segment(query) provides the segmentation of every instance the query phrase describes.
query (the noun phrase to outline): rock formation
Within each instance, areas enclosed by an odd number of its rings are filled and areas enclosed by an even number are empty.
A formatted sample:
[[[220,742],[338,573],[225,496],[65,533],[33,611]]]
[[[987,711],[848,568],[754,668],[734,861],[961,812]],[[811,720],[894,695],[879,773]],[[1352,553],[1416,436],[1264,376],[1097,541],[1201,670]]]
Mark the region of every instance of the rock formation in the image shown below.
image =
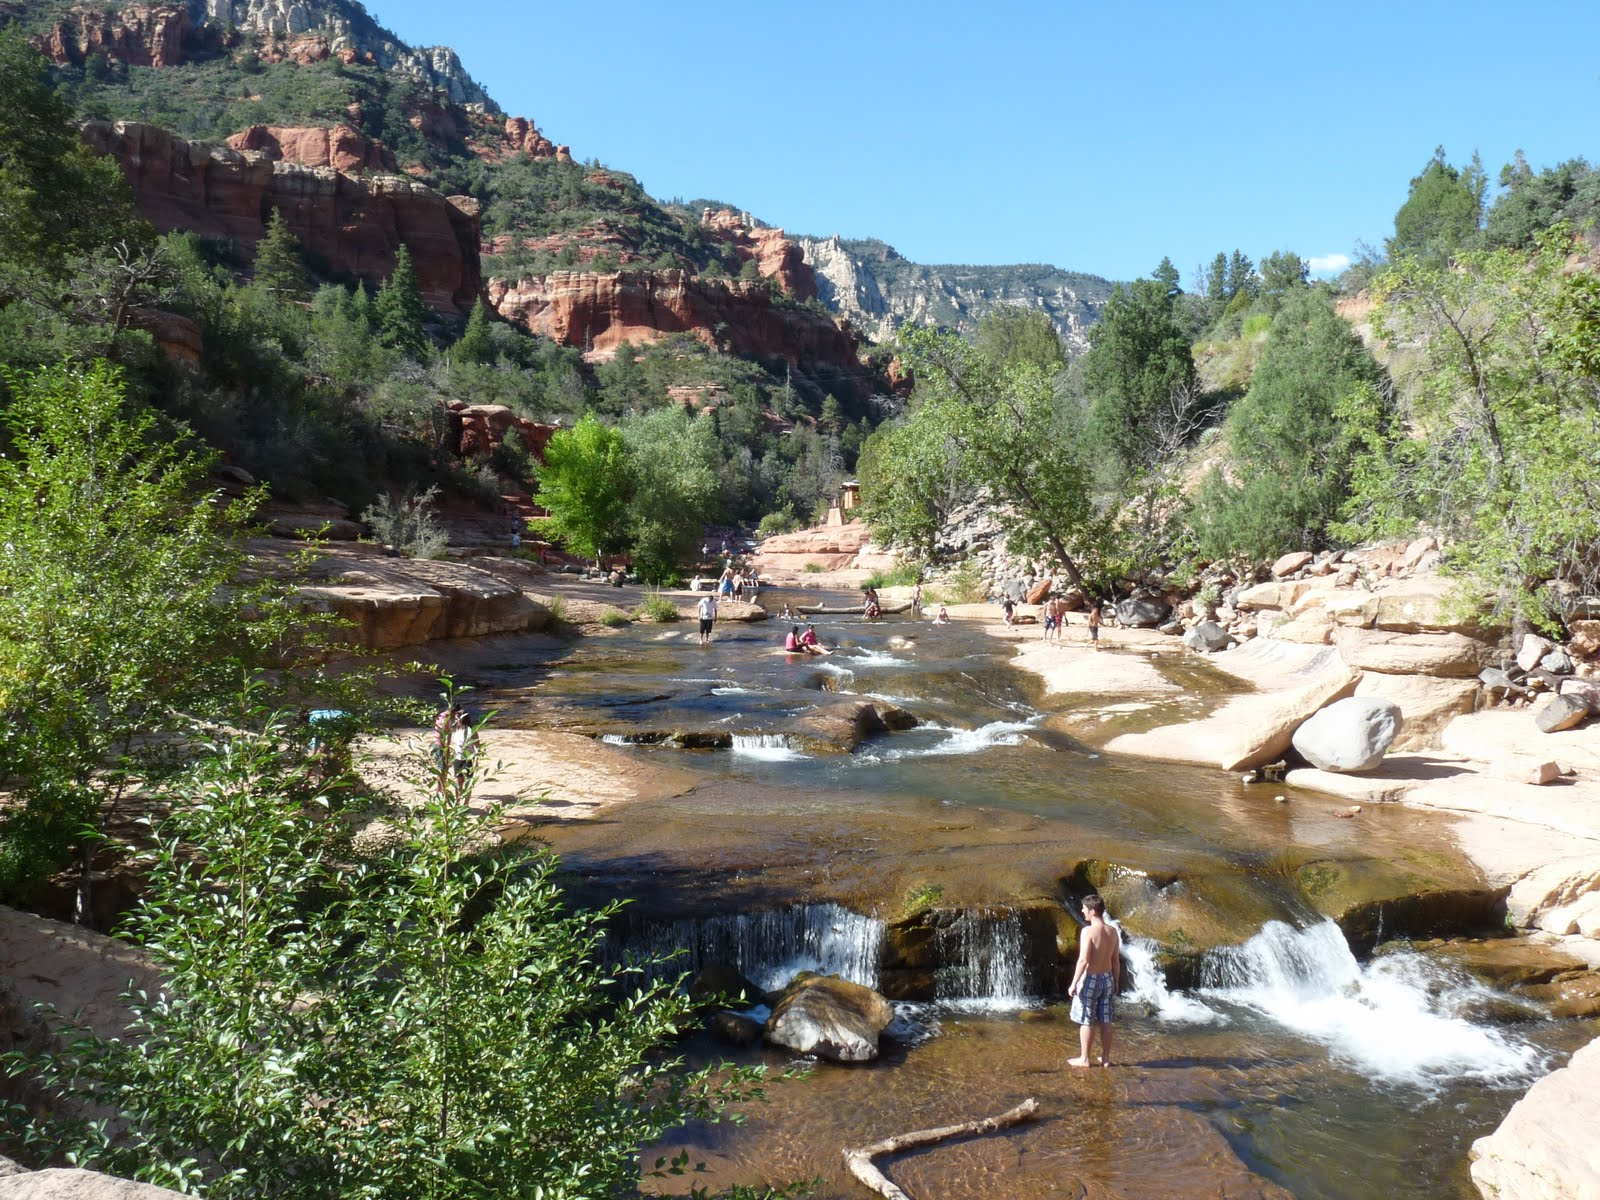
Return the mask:
[[[805,260],[817,274],[820,300],[879,342],[889,341],[901,325],[939,325],[970,333],[986,313],[1002,303],[1031,308],[1047,313],[1068,345],[1079,351],[1087,346],[1087,332],[1111,294],[1112,284],[1102,278],[1037,264],[1006,266],[926,266],[908,261],[883,242],[844,240],[836,235],[829,238],[798,238]]]
[[[779,1046],[839,1062],[870,1061],[878,1056],[878,1037],[894,1019],[894,1010],[886,999],[871,989],[833,977],[802,973],[789,984],[781,998],[775,1003],[766,1028],[767,1039]]]
[[[189,10],[174,4],[147,5],[133,4],[110,12],[104,6],[75,8],[54,23],[48,32],[35,43],[52,62],[80,65],[89,58],[101,56],[134,66],[162,68],[176,66],[183,60],[183,43],[191,28]]]
[[[403,175],[379,174],[357,177],[328,166],[306,166],[274,159],[264,152],[192,143],[156,127],[139,123],[92,121],[83,125],[83,137],[93,148],[116,157],[133,191],[141,214],[160,230],[187,229],[204,236],[229,238],[247,252],[262,235],[271,212],[278,209],[302,246],[337,271],[348,272],[377,285],[393,273],[396,252],[402,244],[411,251],[424,300],[441,312],[467,313],[480,295],[478,202],[466,197],[447,197]]]
[[[394,155],[380,142],[369,138],[347,125],[340,124],[330,128],[253,125],[229,137],[226,143],[235,150],[259,152],[274,163],[280,161],[311,167],[327,167],[344,173],[377,172],[395,173],[398,169]]]
[[[807,263],[800,245],[785,235],[783,230],[761,225],[745,214],[729,209],[714,210],[707,208],[702,213],[701,226],[733,249],[741,261],[754,263],[761,276],[775,281],[785,293],[801,301],[818,298],[817,275]]]
[[[1557,1200],[1600,1195],[1600,1157],[1594,1153],[1594,1131],[1600,1127],[1600,1044],[1598,1040],[1576,1053],[1567,1066],[1541,1079],[1516,1103],[1496,1131],[1472,1144],[1471,1177],[1484,1196],[1536,1200]]]

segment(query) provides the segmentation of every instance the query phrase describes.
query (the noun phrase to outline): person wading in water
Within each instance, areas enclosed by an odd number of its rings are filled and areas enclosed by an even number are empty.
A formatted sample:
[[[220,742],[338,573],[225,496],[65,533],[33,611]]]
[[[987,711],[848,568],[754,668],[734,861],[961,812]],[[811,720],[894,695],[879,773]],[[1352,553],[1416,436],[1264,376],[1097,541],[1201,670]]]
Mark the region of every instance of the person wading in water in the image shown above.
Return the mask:
[[[1070,1011],[1072,1019],[1080,1025],[1080,1056],[1068,1060],[1069,1066],[1086,1067],[1091,1066],[1090,1053],[1095,1027],[1099,1028],[1101,1048],[1100,1067],[1111,1066],[1114,1002],[1120,981],[1120,938],[1117,930],[1104,920],[1105,906],[1101,897],[1092,894],[1081,902],[1081,911],[1088,924],[1081,932],[1077,963],[1069,994],[1073,998]]]

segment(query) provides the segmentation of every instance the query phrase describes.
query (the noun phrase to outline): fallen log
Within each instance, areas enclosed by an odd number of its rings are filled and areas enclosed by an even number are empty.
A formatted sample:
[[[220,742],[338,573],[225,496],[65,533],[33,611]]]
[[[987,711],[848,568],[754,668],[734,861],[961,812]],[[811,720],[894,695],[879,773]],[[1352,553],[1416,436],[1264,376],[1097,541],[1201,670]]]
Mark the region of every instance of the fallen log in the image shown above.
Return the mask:
[[[863,605],[845,607],[818,605],[799,605],[794,607],[796,611],[812,615],[862,615]],[[898,605],[880,607],[880,615],[888,615],[903,613],[909,610],[911,606],[910,600]]]
[[[913,1200],[886,1177],[872,1161],[876,1157],[936,1143],[956,1137],[985,1134],[1038,1117],[1040,1107],[1036,1099],[1029,1098],[1016,1107],[997,1116],[955,1125],[911,1132],[891,1137],[864,1147],[844,1150],[845,1163],[852,1175],[865,1186],[889,1200]]]

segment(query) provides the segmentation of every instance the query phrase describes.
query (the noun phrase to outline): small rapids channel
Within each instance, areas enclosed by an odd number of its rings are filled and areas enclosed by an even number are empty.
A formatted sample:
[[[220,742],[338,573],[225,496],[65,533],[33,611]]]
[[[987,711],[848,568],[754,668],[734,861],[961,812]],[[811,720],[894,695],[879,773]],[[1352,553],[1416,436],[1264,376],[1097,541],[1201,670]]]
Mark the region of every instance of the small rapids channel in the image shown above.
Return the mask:
[[[1105,756],[1045,726],[1054,708],[1033,681],[1007,664],[1012,648],[963,626],[831,616],[816,623],[828,658],[783,655],[777,622],[725,626],[702,648],[692,627],[641,625],[579,640],[555,659],[470,680],[500,710],[499,724],[582,732],[699,780],[683,794],[543,827],[581,903],[630,900],[605,952],[615,960],[676,954],[661,970],[677,975],[720,964],[771,990],[799,970],[821,970],[881,989],[899,1006],[914,1034],[887,1041],[882,1059],[866,1067],[825,1066],[767,1086],[767,1102],[744,1107],[744,1125],[690,1125],[662,1146],[708,1164],[712,1188],[821,1176],[821,1197],[862,1194],[843,1174],[839,1150],[902,1132],[992,1115],[1036,1095],[1046,1116],[1018,1129],[895,1159],[890,1174],[913,1197],[1059,1196],[1472,1197],[1466,1153],[1532,1081],[1600,1030],[1581,1022],[1494,1023],[1482,985],[1378,940],[1482,931],[1496,899],[1456,851],[1448,817],[1389,806],[1340,820],[1331,801],[1292,791],[1286,804],[1219,772]],[[1065,1066],[1078,1041],[1063,999],[1077,927],[1067,910],[1088,890],[1100,890],[1127,928],[1114,1069],[1081,1071]],[[917,725],[830,741],[842,704],[910,712]],[[788,1065],[782,1051],[722,1047],[703,1034],[690,1043],[690,1058]],[[646,1188],[686,1191],[689,1183],[649,1180]]]

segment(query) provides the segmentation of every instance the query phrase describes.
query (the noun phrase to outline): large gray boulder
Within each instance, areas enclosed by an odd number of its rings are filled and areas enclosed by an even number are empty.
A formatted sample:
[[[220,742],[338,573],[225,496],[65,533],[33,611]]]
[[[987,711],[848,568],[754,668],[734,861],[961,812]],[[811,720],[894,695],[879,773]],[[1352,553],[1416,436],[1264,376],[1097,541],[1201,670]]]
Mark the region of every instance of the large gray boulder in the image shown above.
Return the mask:
[[[1391,701],[1376,696],[1353,696],[1336,702],[1318,712],[1298,728],[1292,738],[1293,748],[1315,767],[1323,770],[1344,773],[1369,771],[1377,768],[1403,726],[1403,718],[1399,707]]]
[[[52,1168],[45,1170],[8,1175],[0,1180],[0,1200],[177,1200],[182,1194],[149,1184],[131,1181],[83,1169]]]
[[[1164,601],[1147,597],[1135,597],[1118,601],[1115,607],[1118,622],[1125,627],[1136,628],[1154,628],[1166,622],[1172,610]]]
[[[867,1062],[877,1057],[879,1036],[895,1017],[891,1004],[875,990],[834,977],[803,973],[795,977],[774,1006],[765,1031],[769,1042],[802,1053],[807,1053],[838,1062]]]
[[[1574,728],[1586,720],[1589,714],[1589,705],[1586,698],[1571,694],[1563,694],[1555,697],[1537,712],[1535,718],[1537,727],[1544,733],[1555,733]]]
[[[1217,621],[1205,620],[1198,623],[1183,636],[1184,645],[1192,650],[1210,653],[1227,649],[1234,639]]]

